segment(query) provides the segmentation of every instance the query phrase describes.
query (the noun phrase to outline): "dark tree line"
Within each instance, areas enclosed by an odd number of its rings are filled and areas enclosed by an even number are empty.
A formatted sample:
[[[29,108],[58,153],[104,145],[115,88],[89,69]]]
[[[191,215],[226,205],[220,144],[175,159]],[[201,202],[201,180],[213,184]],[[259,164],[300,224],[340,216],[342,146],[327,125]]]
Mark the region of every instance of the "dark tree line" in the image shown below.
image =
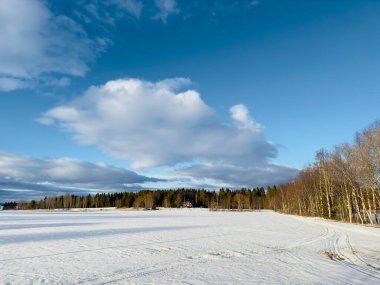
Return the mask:
[[[46,197],[38,201],[34,200],[28,202],[22,201],[18,202],[17,209],[59,209],[82,208],[102,208],[107,207],[128,208],[133,207],[137,208],[154,209],[158,207],[176,208],[181,207],[190,203],[193,207],[200,207],[214,209],[229,209],[233,210],[256,209],[262,209],[270,207],[274,203],[274,199],[277,190],[276,185],[272,187],[268,187],[266,191],[263,187],[250,189],[244,188],[237,190],[233,190],[221,188],[219,191],[211,191],[203,189],[187,189],[163,190],[143,190],[136,192],[108,193],[81,196],[79,195],[68,195]],[[15,202],[12,206],[17,207]]]
[[[11,202],[6,202],[2,205],[4,210],[15,209],[17,208],[17,202],[13,201]]]

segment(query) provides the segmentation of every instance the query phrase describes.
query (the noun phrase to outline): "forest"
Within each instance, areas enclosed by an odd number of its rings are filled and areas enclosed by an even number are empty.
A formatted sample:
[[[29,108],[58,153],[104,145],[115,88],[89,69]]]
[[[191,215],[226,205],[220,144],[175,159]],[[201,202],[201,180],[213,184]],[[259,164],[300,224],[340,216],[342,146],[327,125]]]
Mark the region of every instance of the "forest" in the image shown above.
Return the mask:
[[[351,223],[374,224],[380,224],[380,123],[376,122],[364,130],[356,134],[354,143],[337,145],[330,152],[322,149],[316,153],[315,162],[302,170],[294,181],[277,186],[269,186],[265,188],[242,188],[238,190],[222,188],[217,191],[201,189],[143,190],[136,192],[108,193],[81,196],[68,194],[61,196],[46,197],[38,201],[34,200],[30,201],[9,202],[4,204],[4,209],[46,209],[95,208],[106,207],[155,209],[159,207],[202,207],[214,210],[252,210],[269,209],[288,214],[328,218]]]
[[[219,191],[213,191],[202,189],[184,189],[186,188],[171,190],[143,190],[136,192],[106,193],[82,196],[66,194],[66,195],[46,197],[38,201],[34,200],[27,202],[23,201],[15,202],[9,202],[4,204],[4,209],[12,209],[16,208],[25,210],[30,209],[59,209],[82,208],[102,208],[107,207],[128,208],[135,207],[133,208],[155,209],[159,207],[175,208],[184,207],[198,207],[214,209],[235,209],[239,210],[250,209],[263,209],[270,206],[270,199],[277,190],[276,186],[268,187],[265,191],[264,187],[252,189],[243,188],[239,190],[233,190],[221,188]]]

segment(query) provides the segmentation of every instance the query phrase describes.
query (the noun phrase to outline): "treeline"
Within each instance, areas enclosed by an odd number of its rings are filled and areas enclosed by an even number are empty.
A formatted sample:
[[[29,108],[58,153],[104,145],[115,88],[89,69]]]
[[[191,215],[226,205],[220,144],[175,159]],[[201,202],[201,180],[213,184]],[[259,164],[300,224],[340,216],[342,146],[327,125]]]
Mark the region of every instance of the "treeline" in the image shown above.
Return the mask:
[[[274,209],[286,213],[301,215],[314,216],[336,219],[342,221],[375,224],[379,224],[380,211],[380,123],[375,123],[363,131],[357,134],[353,144],[344,144],[336,146],[332,151],[321,150],[317,152],[314,164],[301,171],[297,179],[290,183],[283,185],[278,189]]]
[[[4,210],[15,209],[16,209],[18,204],[16,203],[18,202],[13,201],[11,202],[6,202],[2,205]]]
[[[23,210],[32,209],[59,209],[82,208],[100,208],[107,207],[128,208],[133,207],[137,208],[154,209],[158,207],[176,208],[181,207],[200,207],[214,209],[234,209],[238,210],[251,209],[259,209],[270,208],[274,205],[274,201],[277,190],[276,186],[266,188],[266,191],[263,187],[254,189],[243,188],[239,190],[232,190],[223,188],[218,191],[210,191],[203,189],[187,189],[165,190],[144,190],[136,192],[108,193],[81,196],[77,195],[69,195],[46,197],[38,201],[34,200],[27,202],[19,201],[16,208]]]

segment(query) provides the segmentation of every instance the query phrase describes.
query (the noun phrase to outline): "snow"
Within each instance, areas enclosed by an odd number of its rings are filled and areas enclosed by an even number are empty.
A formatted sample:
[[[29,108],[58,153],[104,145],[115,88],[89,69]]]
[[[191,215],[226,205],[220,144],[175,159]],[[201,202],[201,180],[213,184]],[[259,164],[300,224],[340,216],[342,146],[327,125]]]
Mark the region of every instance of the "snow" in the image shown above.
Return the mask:
[[[380,284],[380,229],[317,219],[284,215],[269,211],[251,212],[211,212],[205,209],[167,209],[156,211],[124,211],[120,210],[76,212],[1,211],[0,216],[0,284],[222,284]]]

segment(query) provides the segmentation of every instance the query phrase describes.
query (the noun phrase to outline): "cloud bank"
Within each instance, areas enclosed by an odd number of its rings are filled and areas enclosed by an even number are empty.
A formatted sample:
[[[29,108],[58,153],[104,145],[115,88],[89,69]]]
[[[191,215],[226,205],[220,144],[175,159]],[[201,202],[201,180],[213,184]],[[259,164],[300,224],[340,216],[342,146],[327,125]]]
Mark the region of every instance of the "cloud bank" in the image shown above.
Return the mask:
[[[177,172],[190,177],[199,181],[206,181],[211,178],[214,185],[219,185],[223,186],[223,184],[235,187],[245,186],[247,187],[258,186],[277,185],[294,179],[298,172],[297,169],[287,166],[279,165],[271,163],[243,167],[239,166],[217,163],[206,163],[204,164],[198,164],[191,166],[177,169]]]
[[[236,185],[254,184],[260,182],[273,183],[273,175],[278,175],[278,179],[285,180],[289,178],[290,169],[268,163],[277,156],[277,148],[265,138],[262,126],[251,117],[247,108],[243,104],[232,106],[230,110],[230,118],[226,121],[222,119],[202,99],[198,92],[187,87],[192,83],[187,78],[175,78],[156,82],[152,82],[135,79],[120,79],[110,81],[103,85],[90,87],[80,98],[47,111],[39,120],[43,124],[57,124],[62,130],[70,133],[75,141],[82,145],[90,145],[98,147],[115,159],[123,159],[129,161],[134,169],[142,169],[163,166],[174,166],[182,163],[191,167],[178,169],[178,173],[199,177],[198,170],[208,178]],[[220,174],[227,172],[235,173],[236,178],[230,179],[231,176]]]
[[[55,195],[65,193],[79,193],[86,194],[90,192],[115,191],[124,191],[138,187],[140,183],[160,181],[157,179],[144,176],[131,171],[113,166],[100,163],[98,164],[86,162],[78,159],[68,158],[39,159],[7,153],[0,153],[0,201],[5,200],[21,198],[25,199],[30,198],[40,198],[46,195]]]

